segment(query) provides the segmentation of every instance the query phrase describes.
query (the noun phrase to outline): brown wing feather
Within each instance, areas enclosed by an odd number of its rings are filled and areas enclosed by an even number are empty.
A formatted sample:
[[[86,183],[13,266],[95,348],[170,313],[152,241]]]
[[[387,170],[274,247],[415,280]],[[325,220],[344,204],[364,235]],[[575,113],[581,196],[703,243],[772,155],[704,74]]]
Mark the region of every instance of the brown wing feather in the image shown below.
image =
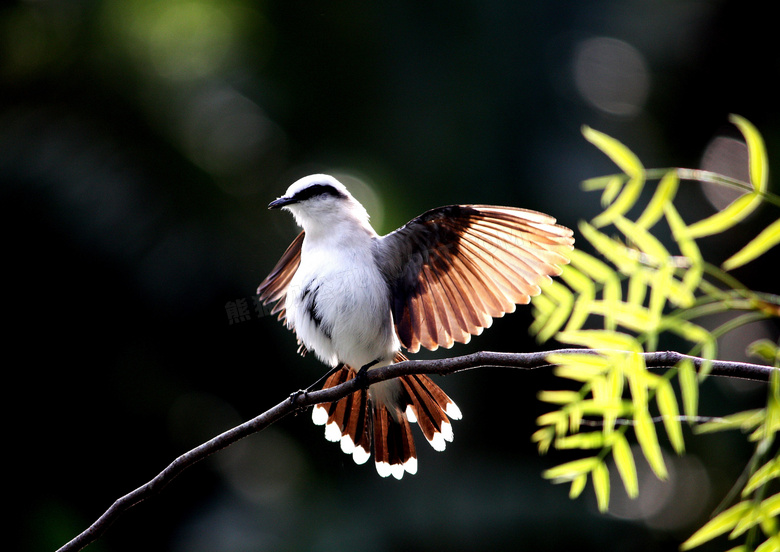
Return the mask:
[[[268,276],[262,281],[257,290],[260,301],[266,305],[274,303],[271,314],[279,314],[278,318],[282,321],[285,317],[284,306],[288,286],[300,264],[302,243],[304,238],[304,232],[300,232],[289,246]]]
[[[398,230],[377,240],[375,256],[391,289],[394,321],[399,339],[410,352],[417,352],[421,346],[433,350],[440,346],[449,347],[455,342],[464,343],[490,325],[492,320],[514,310],[516,305],[528,303],[552,277],[560,274],[561,266],[568,263],[567,253],[573,248],[572,230],[556,224],[555,219],[542,213],[518,208],[481,205],[457,205],[434,209],[414,219]]]

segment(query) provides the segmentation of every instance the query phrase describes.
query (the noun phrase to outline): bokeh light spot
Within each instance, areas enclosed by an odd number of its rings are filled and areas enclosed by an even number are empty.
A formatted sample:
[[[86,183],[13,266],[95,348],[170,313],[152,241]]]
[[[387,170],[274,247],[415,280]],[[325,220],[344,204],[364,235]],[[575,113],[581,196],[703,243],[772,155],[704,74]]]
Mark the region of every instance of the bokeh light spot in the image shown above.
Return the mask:
[[[644,57],[636,48],[622,41],[606,37],[596,37],[581,42],[576,48],[573,68],[576,87],[583,98],[594,107],[606,113],[623,117],[634,117],[642,110],[647,97],[650,85],[650,78]]]

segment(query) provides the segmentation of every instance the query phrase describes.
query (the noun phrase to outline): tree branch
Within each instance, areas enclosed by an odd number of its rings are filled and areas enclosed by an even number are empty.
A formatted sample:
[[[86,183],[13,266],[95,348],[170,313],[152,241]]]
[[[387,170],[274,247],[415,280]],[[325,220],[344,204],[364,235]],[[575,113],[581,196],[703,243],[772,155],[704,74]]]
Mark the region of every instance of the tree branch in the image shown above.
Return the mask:
[[[345,383],[328,389],[295,394],[254,418],[219,435],[178,457],[153,479],[119,499],[88,528],[58,550],[58,552],[72,552],[82,549],[99,538],[120,515],[142,501],[158,493],[176,477],[189,467],[245,437],[262,430],[290,414],[316,404],[336,401],[357,390],[359,383],[356,378]],[[599,354],[595,349],[561,349],[553,351],[528,353],[513,353],[479,352],[459,357],[429,360],[411,360],[371,370],[367,373],[364,383],[368,385],[409,374],[427,374],[446,375],[466,370],[485,367],[503,367],[528,370],[549,367],[550,363],[546,359],[550,353],[576,353]],[[711,375],[767,382],[774,367],[747,363],[714,360],[711,364]],[[706,363],[704,359],[671,351],[643,353],[647,368],[666,368],[674,366],[683,359],[688,359],[699,369]]]

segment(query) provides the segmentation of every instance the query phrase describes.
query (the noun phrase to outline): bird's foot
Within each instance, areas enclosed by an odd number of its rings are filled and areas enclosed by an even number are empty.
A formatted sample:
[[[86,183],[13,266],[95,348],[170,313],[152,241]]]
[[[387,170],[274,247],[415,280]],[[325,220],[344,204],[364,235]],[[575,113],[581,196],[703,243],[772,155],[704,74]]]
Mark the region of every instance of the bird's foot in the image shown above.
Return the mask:
[[[308,394],[312,388],[308,388],[306,389],[300,389],[290,394],[289,400],[294,406],[297,402],[299,397],[302,396],[305,398]]]
[[[375,360],[361,367],[357,372],[355,378],[357,381],[358,388],[365,389],[368,387],[367,378],[368,370],[373,366],[378,363],[378,360]]]

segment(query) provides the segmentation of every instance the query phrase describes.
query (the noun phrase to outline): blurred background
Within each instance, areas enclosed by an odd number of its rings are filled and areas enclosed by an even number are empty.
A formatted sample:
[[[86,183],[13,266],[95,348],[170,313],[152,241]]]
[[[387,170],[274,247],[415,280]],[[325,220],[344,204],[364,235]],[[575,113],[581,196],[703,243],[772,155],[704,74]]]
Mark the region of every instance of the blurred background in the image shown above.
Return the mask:
[[[599,195],[581,191],[582,179],[616,172],[613,165],[581,137],[583,123],[616,137],[633,149],[648,167],[688,166],[745,174],[745,148],[726,118],[736,112],[754,122],[767,141],[772,168],[779,167],[776,20],[743,1],[645,1],[255,2],[248,0],[29,0],[0,6],[0,200],[6,257],[6,438],[9,550],[54,550],[82,531],[118,498],[149,480],[182,452],[265,410],[316,379],[325,369],[312,357],[297,357],[295,339],[278,321],[254,310],[253,292],[298,231],[289,215],[265,209],[296,178],[315,171],[337,174],[366,206],[379,233],[388,232],[425,210],[449,203],[496,203],[543,210],[570,227],[599,213]],[[485,369],[437,380],[465,412],[446,453],[435,453],[419,438],[419,474],[399,481],[379,479],[372,465],[356,466],[303,415],[285,420],[189,469],[159,495],[124,514],[89,551],[244,552],[266,550],[453,550],[672,550],[714,511],[751,455],[739,434],[696,437],[684,458],[669,457],[670,481],[657,483],[640,462],[640,498],[630,502],[615,481],[610,515],[598,515],[590,488],[576,502],[540,477],[543,470],[570,458],[558,452],[540,458],[530,440],[536,416],[548,409],[534,398],[539,389],[560,387],[548,374]],[[541,348],[527,333],[531,309],[520,309],[468,345],[417,357],[463,354],[477,350],[529,351]],[[710,381],[702,401],[702,414],[718,415],[762,404],[763,388]],[[733,253],[766,223],[759,215],[706,250],[718,262]],[[772,254],[737,273],[752,288],[778,292]],[[775,327],[753,326],[740,341],[722,344],[721,357],[740,358],[746,341],[777,336]],[[701,215],[713,212],[701,189],[687,183],[681,199]]]

